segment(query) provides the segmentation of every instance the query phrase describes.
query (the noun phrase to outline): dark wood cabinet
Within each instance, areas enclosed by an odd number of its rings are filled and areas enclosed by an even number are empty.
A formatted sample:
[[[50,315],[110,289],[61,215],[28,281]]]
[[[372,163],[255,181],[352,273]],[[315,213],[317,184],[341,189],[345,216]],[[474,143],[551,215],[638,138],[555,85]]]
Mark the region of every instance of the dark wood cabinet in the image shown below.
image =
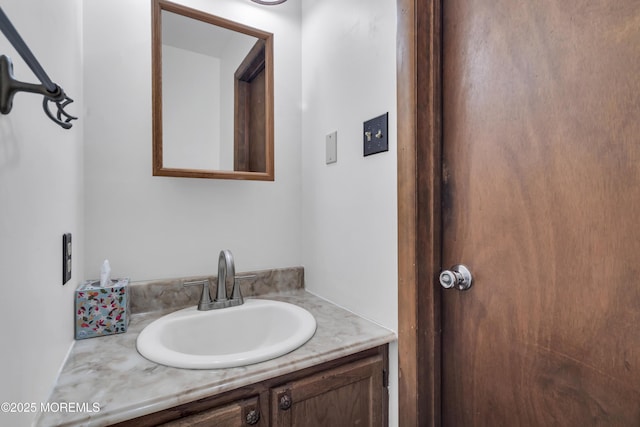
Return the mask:
[[[260,416],[259,397],[253,397],[253,398],[241,400],[186,416],[160,425],[164,427],[208,427],[212,426],[221,427],[233,427],[256,426],[265,425],[260,422]]]
[[[244,427],[249,426],[268,427],[310,427],[361,426],[382,427],[388,425],[388,395],[387,391],[388,349],[385,345],[365,351],[221,394],[120,423],[118,427],[131,426],[141,427],[148,426],[184,427],[189,426]]]
[[[384,403],[386,403],[384,381],[385,366],[381,356],[377,355],[318,373],[271,389],[270,393],[271,413],[271,425],[280,427],[303,426],[307,427],[360,426],[382,426],[386,424]]]

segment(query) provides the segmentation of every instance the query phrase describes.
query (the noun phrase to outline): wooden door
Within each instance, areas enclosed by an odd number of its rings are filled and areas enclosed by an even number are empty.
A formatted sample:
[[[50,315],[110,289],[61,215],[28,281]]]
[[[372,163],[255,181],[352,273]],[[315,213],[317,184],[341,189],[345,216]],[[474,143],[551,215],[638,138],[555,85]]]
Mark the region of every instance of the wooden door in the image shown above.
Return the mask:
[[[258,40],[234,74],[234,171],[267,172],[267,108],[266,51],[267,47],[264,40]]]
[[[447,0],[442,2],[442,136],[443,140],[442,189],[442,266],[465,263],[475,276],[472,290],[442,292],[442,425],[447,426],[640,426],[640,0]]]

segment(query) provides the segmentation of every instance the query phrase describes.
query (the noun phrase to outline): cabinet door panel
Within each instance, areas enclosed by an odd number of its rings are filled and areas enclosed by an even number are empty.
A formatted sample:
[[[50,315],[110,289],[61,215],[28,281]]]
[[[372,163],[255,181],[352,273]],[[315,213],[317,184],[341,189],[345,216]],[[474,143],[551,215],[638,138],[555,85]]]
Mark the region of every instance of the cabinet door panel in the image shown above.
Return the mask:
[[[383,377],[384,361],[382,356],[377,355],[304,378],[271,390],[271,413],[273,426],[323,427],[345,426],[382,426],[384,422],[384,394]]]
[[[255,397],[208,410],[170,422],[161,425],[164,427],[209,427],[213,426],[220,427],[245,427],[251,425],[258,426],[263,425],[259,420],[253,424],[247,423],[247,415],[252,411],[256,411],[259,415],[259,399]]]

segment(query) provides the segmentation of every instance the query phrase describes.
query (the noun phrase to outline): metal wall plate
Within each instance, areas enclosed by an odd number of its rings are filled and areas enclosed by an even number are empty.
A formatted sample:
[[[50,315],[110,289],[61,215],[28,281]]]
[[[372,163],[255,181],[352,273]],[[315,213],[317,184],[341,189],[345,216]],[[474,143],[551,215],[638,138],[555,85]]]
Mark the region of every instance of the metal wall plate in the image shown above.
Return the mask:
[[[363,132],[364,157],[370,155],[388,151],[388,113],[387,113],[365,122],[364,121]]]

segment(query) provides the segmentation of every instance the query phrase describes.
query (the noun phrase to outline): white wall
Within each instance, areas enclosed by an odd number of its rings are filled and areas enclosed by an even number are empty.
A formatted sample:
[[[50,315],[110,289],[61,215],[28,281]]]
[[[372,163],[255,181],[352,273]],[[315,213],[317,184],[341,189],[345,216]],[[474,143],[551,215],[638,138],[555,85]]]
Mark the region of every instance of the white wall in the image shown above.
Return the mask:
[[[397,332],[397,235],[396,72],[396,1],[389,0],[303,0],[302,19],[303,131],[302,148],[303,170],[303,256],[307,289],[350,310]],[[363,158],[363,122],[389,111],[390,151]],[[394,345],[391,351],[391,401],[390,424],[397,425],[397,351]],[[337,130],[338,160],[336,164],[325,165],[325,135]]]
[[[261,7],[247,0],[181,0],[180,3],[274,33],[275,136],[277,148],[275,152],[275,182],[241,181],[153,177],[151,158],[151,2],[147,0],[111,0],[84,2],[84,17],[86,126],[85,157],[86,278],[96,277],[103,259],[109,258],[114,275],[139,280],[217,273],[217,252],[228,247],[235,254],[237,271],[301,265],[301,192],[300,137],[301,133],[300,4],[293,0],[273,9]]]
[[[15,96],[12,113],[0,116],[0,321],[2,325],[2,350],[0,354],[0,402],[41,402],[46,400],[61,364],[73,340],[73,290],[82,273],[82,121],[75,122],[71,130],[64,130],[46,117],[42,109],[42,96],[18,92]],[[60,85],[75,102],[68,107],[68,112],[82,116],[81,27],[81,0],[3,0],[2,7],[52,80]],[[38,83],[35,77],[4,36],[0,33],[0,54],[5,54],[13,60],[15,77],[23,82]],[[73,233],[73,280],[62,287],[62,235],[67,232]],[[30,425],[35,414],[0,414],[0,425],[13,426]]]
[[[173,168],[200,169],[220,169],[220,158],[221,132],[220,128],[221,62],[219,58],[164,44],[162,48],[163,76],[162,100],[163,125],[163,166]],[[191,108],[184,108],[187,104]]]

